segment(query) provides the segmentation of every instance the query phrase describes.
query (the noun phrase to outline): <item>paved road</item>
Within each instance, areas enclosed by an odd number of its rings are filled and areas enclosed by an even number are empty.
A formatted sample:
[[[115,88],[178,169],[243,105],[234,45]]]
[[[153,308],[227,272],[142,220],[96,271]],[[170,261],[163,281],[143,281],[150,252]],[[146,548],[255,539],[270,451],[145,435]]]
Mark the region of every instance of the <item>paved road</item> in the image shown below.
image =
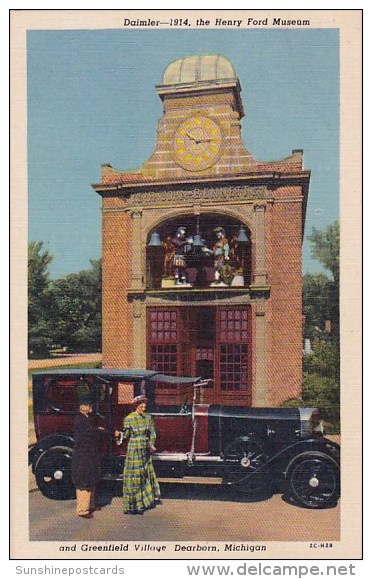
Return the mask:
[[[227,489],[215,485],[187,484],[162,484],[162,504],[140,516],[126,515],[122,514],[122,503],[120,495],[120,485],[103,485],[100,490],[99,499],[104,508],[95,514],[92,520],[79,519],[75,514],[75,500],[61,501],[52,501],[42,496],[31,482],[29,496],[30,530],[30,539],[48,541],[242,541],[336,541],[339,537],[340,507],[323,510],[309,510],[296,507],[285,502],[279,493],[268,499],[255,502],[247,502],[243,499],[233,500]]]

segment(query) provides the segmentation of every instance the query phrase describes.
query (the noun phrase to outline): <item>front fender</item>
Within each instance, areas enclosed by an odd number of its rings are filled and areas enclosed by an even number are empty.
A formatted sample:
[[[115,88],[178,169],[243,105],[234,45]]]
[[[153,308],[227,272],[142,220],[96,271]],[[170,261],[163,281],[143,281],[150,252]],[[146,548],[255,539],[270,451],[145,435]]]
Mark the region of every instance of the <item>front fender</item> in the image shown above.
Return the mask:
[[[337,443],[322,437],[316,437],[308,439],[295,441],[274,455],[270,461],[274,466],[276,465],[281,470],[285,470],[289,462],[299,454],[305,452],[317,451],[328,455],[339,464],[340,462],[340,447]]]
[[[75,447],[74,446],[74,439],[72,434],[66,433],[59,433],[47,436],[30,447],[28,451],[28,464],[32,466],[32,472],[34,472],[35,466],[38,459],[44,451],[49,449],[55,446],[63,446],[71,448]]]
[[[303,449],[305,450],[315,450],[324,452],[333,456],[340,456],[340,445],[330,440],[323,437],[315,437],[310,439],[298,441],[294,446],[294,448],[299,449],[302,453]]]

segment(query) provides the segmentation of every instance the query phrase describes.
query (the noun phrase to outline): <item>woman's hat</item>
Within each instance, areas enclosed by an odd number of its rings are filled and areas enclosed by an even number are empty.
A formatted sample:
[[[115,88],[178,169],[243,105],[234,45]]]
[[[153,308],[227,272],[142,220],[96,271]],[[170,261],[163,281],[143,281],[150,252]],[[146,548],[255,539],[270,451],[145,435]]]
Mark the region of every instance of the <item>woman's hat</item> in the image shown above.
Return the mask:
[[[133,403],[134,405],[138,405],[148,401],[147,397],[144,395],[138,395],[133,399]]]

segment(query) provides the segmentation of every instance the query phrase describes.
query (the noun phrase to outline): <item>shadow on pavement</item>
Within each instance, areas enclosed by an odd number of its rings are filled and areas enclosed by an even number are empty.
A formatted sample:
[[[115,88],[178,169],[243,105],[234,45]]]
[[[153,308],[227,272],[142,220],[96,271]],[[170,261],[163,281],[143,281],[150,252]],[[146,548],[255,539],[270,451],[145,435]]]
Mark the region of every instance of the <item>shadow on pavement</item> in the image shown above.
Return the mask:
[[[264,488],[254,493],[247,495],[236,491],[229,487],[221,485],[170,483],[160,483],[162,498],[169,500],[215,501],[220,501],[246,503],[262,502],[270,499],[273,495],[272,491]],[[106,481],[99,484],[96,490],[96,501],[99,506],[104,507],[111,503],[114,498],[122,496],[122,483],[118,482],[108,482]]]

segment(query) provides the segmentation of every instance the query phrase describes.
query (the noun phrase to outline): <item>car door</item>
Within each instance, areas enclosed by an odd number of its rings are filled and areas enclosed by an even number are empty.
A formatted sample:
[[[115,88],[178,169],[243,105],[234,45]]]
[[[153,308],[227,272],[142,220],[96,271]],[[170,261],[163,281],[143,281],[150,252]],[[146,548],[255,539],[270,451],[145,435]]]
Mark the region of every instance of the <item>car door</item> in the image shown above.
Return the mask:
[[[187,453],[192,450],[193,438],[193,427],[192,410],[191,405],[187,407],[173,406],[165,406],[156,408],[150,413],[154,421],[157,434],[156,445],[157,453]]]

